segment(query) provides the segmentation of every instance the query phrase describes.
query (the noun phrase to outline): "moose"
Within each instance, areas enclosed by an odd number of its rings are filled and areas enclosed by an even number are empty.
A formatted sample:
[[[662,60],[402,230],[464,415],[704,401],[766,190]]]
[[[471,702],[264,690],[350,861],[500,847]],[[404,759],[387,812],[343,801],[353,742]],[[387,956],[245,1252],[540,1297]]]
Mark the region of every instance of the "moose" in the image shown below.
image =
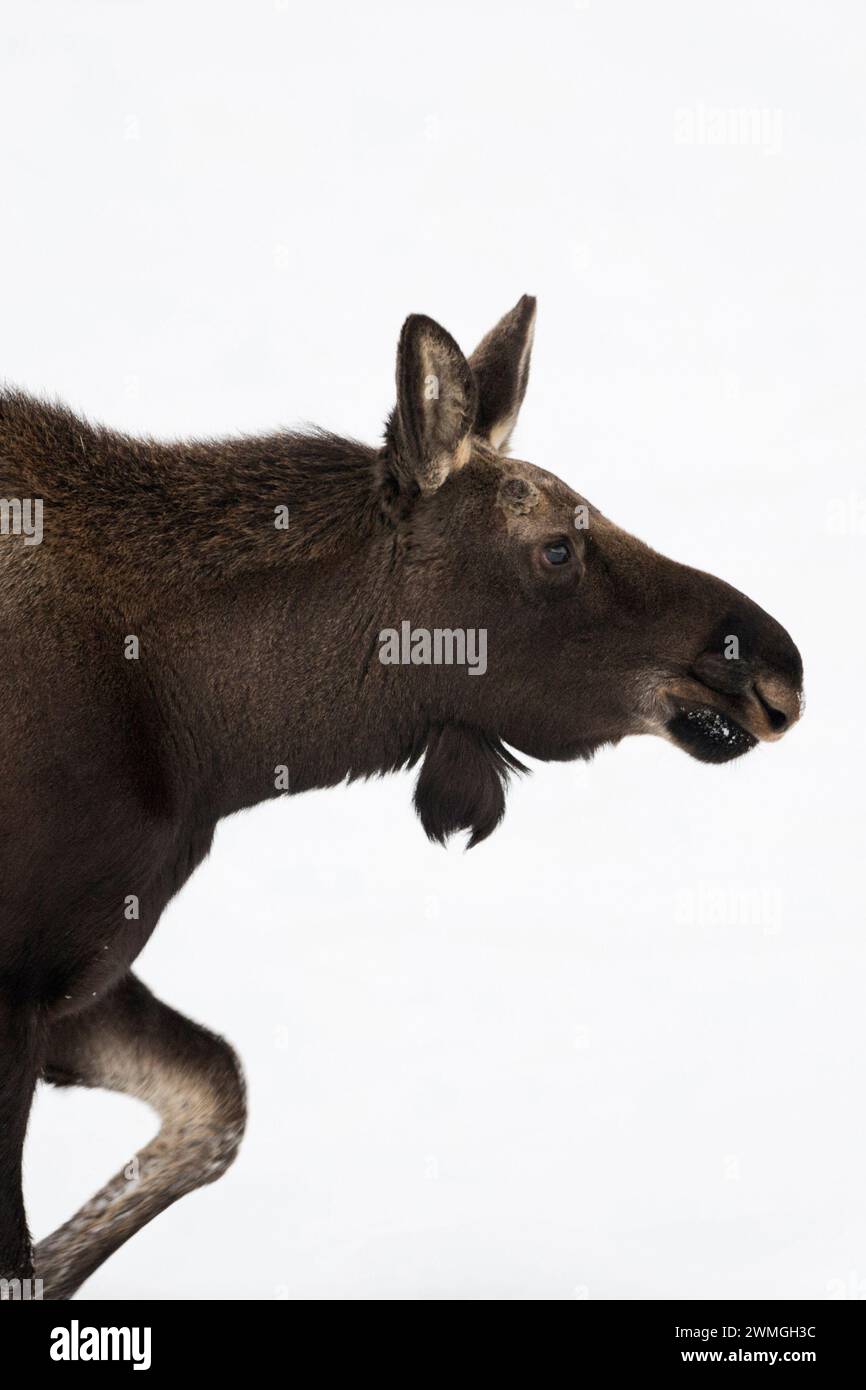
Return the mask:
[[[4,735],[0,757],[0,1277],[4,1291],[38,1278],[48,1299],[68,1299],[121,1244],[180,1196],[222,1176],[238,1151],[245,1123],[245,1083],[229,1044],[158,1000],[130,969],[168,903],[207,854],[219,819],[267,799],[419,765],[413,800],[426,834],[437,843],[465,831],[472,846],[489,836],[503,816],[508,776],[533,760],[585,759],[628,735],[655,734],[707,764],[724,763],[786,733],[801,713],[802,662],[786,630],[729,584],[664,557],[621,529],[556,476],[509,454],[509,443],[527,385],[536,305],[525,295],[466,357],[450,334],[424,314],[407,318],[398,343],[395,404],[378,449],[322,431],[172,443],[128,437],[13,389],[0,393],[0,490],[4,499],[41,502],[40,543],[8,526],[0,541]],[[161,1119],[157,1136],[69,1221],[33,1246],[22,1194],[22,1146],[38,1081],[124,1092],[151,1105]],[[382,635],[406,624],[414,630],[486,634],[484,671],[447,661],[382,660]]]

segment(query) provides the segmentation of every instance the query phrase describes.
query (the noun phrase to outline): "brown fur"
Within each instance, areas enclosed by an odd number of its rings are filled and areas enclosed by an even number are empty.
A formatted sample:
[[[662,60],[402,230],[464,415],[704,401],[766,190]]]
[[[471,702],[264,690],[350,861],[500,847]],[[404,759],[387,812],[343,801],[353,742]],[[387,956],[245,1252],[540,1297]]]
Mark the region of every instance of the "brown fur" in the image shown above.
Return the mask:
[[[154,1104],[164,1117],[161,1135],[143,1152],[138,1185],[119,1177],[36,1252],[51,1293],[65,1297],[123,1240],[177,1196],[222,1171],[237,1147],[243,1116],[242,1084],[228,1047],[153,999],[129,972],[165,906],[208,851],[219,818],[282,792],[278,769],[287,768],[291,793],[422,762],[414,799],[426,832],[437,841],[465,828],[473,845],[492,832],[504,812],[506,779],[522,765],[512,749],[542,759],[585,757],[630,733],[657,733],[708,762],[722,761],[783,732],[800,714],[801,659],[785,630],[744,596],[717,579],[667,560],[618,528],[553,475],[502,454],[526,388],[536,305],[525,296],[467,360],[445,330],[421,315],[406,320],[398,351],[397,403],[380,450],[322,433],[172,444],[129,438],[13,391],[0,395],[0,496],[44,500],[44,539],[0,536],[0,678],[5,723],[0,784],[0,1276],[25,1277],[32,1266],[21,1192],[19,1158],[36,1077],[121,1088]],[[474,677],[461,665],[388,665],[380,659],[380,634],[405,622],[426,630],[485,630],[488,670]],[[587,529],[574,526],[577,506],[586,507]],[[288,529],[274,525],[280,507],[288,507]],[[126,659],[131,635],[139,642],[138,660]],[[725,650],[732,634],[740,647],[733,662]]]

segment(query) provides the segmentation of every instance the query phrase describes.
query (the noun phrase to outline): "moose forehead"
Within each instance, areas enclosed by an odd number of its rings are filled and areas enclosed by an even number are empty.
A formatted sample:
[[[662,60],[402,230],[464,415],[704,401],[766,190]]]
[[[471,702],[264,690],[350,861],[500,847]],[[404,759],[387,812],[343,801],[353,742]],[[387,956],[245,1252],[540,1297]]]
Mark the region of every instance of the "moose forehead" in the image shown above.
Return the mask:
[[[504,513],[508,531],[518,533],[552,525],[562,525],[573,519],[575,508],[584,501],[558,478],[529,463],[519,460],[509,459],[498,467],[499,478],[495,505]]]
[[[525,461],[500,455],[492,458],[488,455],[484,462],[496,472],[495,508],[504,518],[508,535],[521,542],[533,542],[544,536],[578,533],[599,543],[610,560],[621,560],[629,569],[644,568],[653,554],[644,543],[618,526],[556,475]]]

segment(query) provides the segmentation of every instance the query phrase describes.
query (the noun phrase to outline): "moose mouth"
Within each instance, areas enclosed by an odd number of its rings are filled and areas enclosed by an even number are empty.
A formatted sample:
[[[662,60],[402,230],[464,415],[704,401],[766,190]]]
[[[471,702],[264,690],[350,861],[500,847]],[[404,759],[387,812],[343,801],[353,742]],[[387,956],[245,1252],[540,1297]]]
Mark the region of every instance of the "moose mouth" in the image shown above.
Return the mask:
[[[718,764],[728,762],[750,751],[758,743],[759,739],[728,715],[709,705],[695,705],[678,709],[666,723],[667,732],[677,744],[694,757],[705,762]]]

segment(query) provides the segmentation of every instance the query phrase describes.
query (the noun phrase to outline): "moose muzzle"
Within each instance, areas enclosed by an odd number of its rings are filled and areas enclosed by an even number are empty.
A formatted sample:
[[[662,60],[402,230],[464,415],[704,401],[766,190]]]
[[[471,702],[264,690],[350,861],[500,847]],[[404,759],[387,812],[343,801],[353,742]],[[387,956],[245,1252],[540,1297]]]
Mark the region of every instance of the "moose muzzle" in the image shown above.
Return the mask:
[[[704,649],[691,663],[685,675],[666,685],[664,693],[669,714],[665,724],[666,734],[695,757],[708,762],[726,762],[752,749],[758,741],[777,741],[800,718],[803,708],[801,655],[786,631],[759,607],[743,599],[744,606],[718,622]]]

